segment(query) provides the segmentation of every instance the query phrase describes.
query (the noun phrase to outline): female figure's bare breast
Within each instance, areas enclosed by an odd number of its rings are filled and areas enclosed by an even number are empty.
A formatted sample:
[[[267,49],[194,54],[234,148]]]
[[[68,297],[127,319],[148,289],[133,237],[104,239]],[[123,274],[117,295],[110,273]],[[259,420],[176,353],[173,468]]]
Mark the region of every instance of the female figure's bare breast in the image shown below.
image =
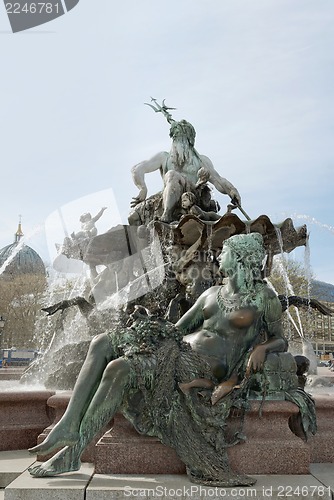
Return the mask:
[[[219,364],[219,369],[221,373],[228,374],[230,366],[233,366],[240,357],[241,352],[246,352],[254,340],[254,336],[256,331],[255,325],[259,316],[259,312],[254,310],[254,308],[242,307],[235,309],[228,313],[222,310],[217,301],[217,290],[206,300],[203,310],[204,321],[200,328],[194,332],[184,336],[184,341],[189,343],[193,350],[207,357],[212,359],[212,365],[215,366]]]

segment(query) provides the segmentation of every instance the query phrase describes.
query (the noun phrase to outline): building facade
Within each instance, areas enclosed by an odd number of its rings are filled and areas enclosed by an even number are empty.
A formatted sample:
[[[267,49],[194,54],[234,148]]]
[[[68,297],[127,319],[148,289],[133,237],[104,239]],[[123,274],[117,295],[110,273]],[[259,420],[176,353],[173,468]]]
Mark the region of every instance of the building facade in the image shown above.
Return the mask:
[[[317,354],[322,355],[330,353],[334,353],[334,312],[332,316],[325,316],[319,313],[314,314],[313,326],[314,330],[314,336],[312,342],[314,349]],[[326,306],[334,311],[334,307],[334,303],[330,302],[323,302]]]

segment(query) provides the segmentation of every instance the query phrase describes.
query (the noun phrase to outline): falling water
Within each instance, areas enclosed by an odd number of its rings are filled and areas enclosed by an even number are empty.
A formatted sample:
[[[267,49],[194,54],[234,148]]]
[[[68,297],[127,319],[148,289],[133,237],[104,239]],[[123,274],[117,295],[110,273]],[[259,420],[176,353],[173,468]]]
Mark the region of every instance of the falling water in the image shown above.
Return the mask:
[[[143,272],[129,281],[126,286],[119,288],[112,294],[97,302],[96,304],[99,311],[108,310],[117,310],[122,306],[146,294],[155,288],[162,282],[162,278],[159,279],[158,276],[165,277],[165,268],[170,264],[166,263],[163,263],[152,269],[146,269],[144,274]]]
[[[313,337],[313,333],[311,328],[312,316],[312,310],[310,305],[311,295],[311,263],[310,265],[311,260],[309,239],[308,237],[306,240],[304,255],[304,261],[305,277],[307,281],[307,298],[309,302],[307,318],[307,322],[308,330],[311,334]]]
[[[46,348],[48,351],[54,340],[55,333],[51,325],[50,321],[45,321],[45,313],[40,313],[37,317],[35,324],[34,332],[33,337],[33,341],[34,345],[39,346],[40,349],[45,350],[46,343],[48,344]],[[55,297],[56,293],[55,291],[58,285],[56,285],[56,280],[52,280],[48,285],[48,288],[44,298],[45,306],[56,302]],[[54,333],[51,336],[51,331]]]
[[[300,324],[300,328],[299,329],[296,323],[288,310],[287,311],[288,317],[291,322],[295,328],[299,336],[303,339],[304,339],[304,334],[302,329],[302,325]],[[301,321],[300,318],[299,314],[297,314],[297,319],[298,317],[299,323]]]
[[[322,223],[313,217],[309,216],[305,214],[293,214],[292,217],[296,219],[303,220],[305,220],[312,224],[316,225],[321,228],[329,231],[334,234],[334,227],[327,224]]]
[[[283,241],[281,232],[279,228],[275,226],[275,229],[281,253],[279,263],[286,289],[286,295],[294,295],[293,287],[292,286],[286,269],[284,255],[283,245]],[[304,339],[304,334],[301,320],[298,308],[295,306],[295,310],[298,321],[299,326],[298,328],[296,324],[288,310],[287,311],[288,316],[291,322],[297,331],[300,337]]]
[[[309,238],[307,238],[306,241],[305,249],[304,254],[304,259],[305,277],[307,281],[307,293],[308,299],[310,299],[311,293],[311,274],[310,255],[310,251]]]
[[[213,226],[210,224],[208,224],[207,227],[207,238],[208,244],[207,257],[208,261],[212,260],[213,256],[212,248],[213,238]]]
[[[46,380],[49,375],[54,369],[54,363],[53,359],[54,353],[59,351],[63,346],[77,343],[79,339],[83,341],[91,338],[87,325],[83,317],[77,309],[65,310],[60,314],[48,316],[46,313],[41,311],[36,320],[34,331],[34,345],[38,346],[42,354],[34,362],[30,364],[21,378],[21,384],[30,384],[41,383]],[[51,279],[49,279],[47,290],[45,294],[43,307],[49,306],[74,296],[82,295],[83,281],[87,278],[82,276],[70,282],[60,273],[53,273]],[[70,288],[70,295],[68,292]]]
[[[45,390],[45,388],[43,384],[37,382],[33,384],[21,384],[20,381],[16,380],[0,380],[0,393],[4,393],[23,392],[29,392]]]

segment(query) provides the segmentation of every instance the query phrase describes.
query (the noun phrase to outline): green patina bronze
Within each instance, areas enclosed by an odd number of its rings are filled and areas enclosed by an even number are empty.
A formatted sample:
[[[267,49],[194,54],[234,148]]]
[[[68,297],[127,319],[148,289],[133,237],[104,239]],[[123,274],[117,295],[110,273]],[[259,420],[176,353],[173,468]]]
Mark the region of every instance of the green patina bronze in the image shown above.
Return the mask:
[[[316,430],[314,402],[298,385],[297,368],[293,356],[287,352],[287,343],[282,332],[282,303],[263,277],[270,270],[272,256],[279,251],[275,228],[265,215],[245,223],[229,211],[222,217],[218,216],[219,207],[211,199],[208,181],[221,192],[230,196],[233,206],[241,209],[241,198],[235,187],[217,173],[209,159],[198,154],[194,148],[195,130],[187,121],[174,121],[164,103],[160,107],[154,99],[154,110],[163,113],[171,125],[172,149],[170,153],[163,152],[133,168],[133,178],[140,191],[132,204],[134,209],[129,218],[130,226],[118,227],[104,234],[82,240],[67,238],[67,247],[70,256],[75,244],[81,259],[91,265],[105,264],[110,275],[119,256],[133,238],[135,251],[139,251],[148,226],[157,228],[163,255],[175,277],[173,282],[166,278],[160,289],[147,294],[139,303],[110,315],[107,331],[103,327],[93,339],[74,388],[67,410],[43,442],[30,451],[46,456],[60,448],[50,459],[29,469],[33,476],[50,476],[79,469],[82,451],[119,410],[129,419],[140,433],[157,437],[164,443],[174,448],[187,467],[188,475],[192,481],[207,485],[230,486],[254,484],[254,479],[231,470],[227,456],[227,448],[244,440],[242,424],[251,399],[287,399],[300,407],[300,419],[294,423],[296,434],[305,437]],[[306,228],[298,234],[287,219],[282,226],[283,250],[289,251],[306,241]],[[93,324],[95,304],[78,297],[44,309],[51,315],[76,303]],[[147,190],[144,178],[146,174],[160,168],[164,182],[163,193],[146,200]],[[110,277],[104,279],[100,274],[94,287],[102,286],[107,295]],[[237,428],[231,425],[229,417],[232,409],[237,409],[240,415]],[[131,274],[122,269],[125,285]],[[127,238],[121,238],[125,229]]]
[[[48,454],[61,446],[65,447],[45,463],[30,468],[30,473],[36,476],[53,475],[79,468],[81,453],[97,432],[109,421],[116,411],[122,411],[141,433],[157,436],[165,443],[173,447],[186,465],[190,479],[205,484],[227,486],[254,484],[253,478],[235,473],[230,469],[227,458],[227,447],[243,439],[241,420],[239,432],[230,439],[228,431],[228,417],[232,406],[246,411],[250,391],[276,393],[297,403],[311,425],[305,431],[315,432],[314,413],[308,396],[298,389],[297,378],[293,370],[294,358],[286,352],[287,343],[283,336],[281,320],[282,308],[277,296],[260,276],[265,255],[261,236],[255,233],[248,235],[237,235],[226,241],[220,257],[220,267],[226,277],[224,285],[212,287],[203,293],[188,312],[174,325],[160,318],[149,316],[144,308],[136,308],[129,320],[132,324],[124,328],[124,321],[94,339],[76,385],[68,410],[43,443],[31,450],[40,454]],[[278,375],[278,358],[284,366]],[[270,361],[266,364],[266,355],[270,353]]]

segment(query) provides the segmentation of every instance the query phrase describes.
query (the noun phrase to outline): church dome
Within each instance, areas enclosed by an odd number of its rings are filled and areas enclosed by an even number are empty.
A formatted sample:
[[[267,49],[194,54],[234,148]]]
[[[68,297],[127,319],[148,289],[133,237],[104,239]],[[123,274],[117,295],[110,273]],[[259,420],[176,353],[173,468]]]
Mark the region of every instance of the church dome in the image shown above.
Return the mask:
[[[14,243],[6,246],[0,250],[0,271],[2,271],[5,276],[11,275],[28,274],[43,275],[45,276],[46,272],[44,264],[37,252],[27,245],[20,241],[23,234],[21,226],[20,222],[16,234]],[[3,270],[2,268],[7,261],[9,262]]]

